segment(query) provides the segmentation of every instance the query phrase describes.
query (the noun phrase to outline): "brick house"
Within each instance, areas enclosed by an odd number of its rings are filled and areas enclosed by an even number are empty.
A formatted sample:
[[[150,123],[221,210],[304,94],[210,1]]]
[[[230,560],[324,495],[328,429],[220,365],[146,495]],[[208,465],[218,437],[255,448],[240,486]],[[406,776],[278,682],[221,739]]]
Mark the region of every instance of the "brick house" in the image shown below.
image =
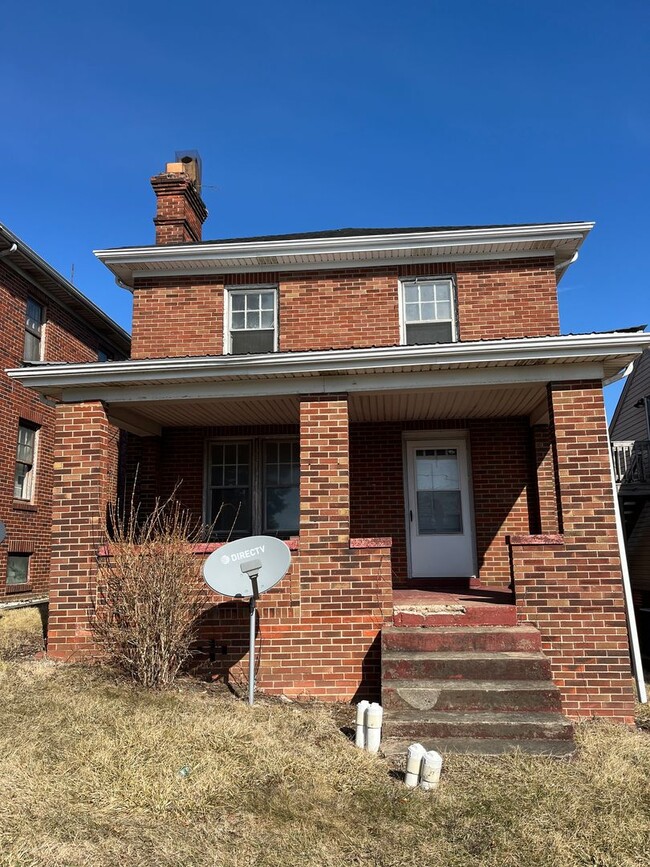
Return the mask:
[[[0,519],[6,527],[6,539],[0,546],[0,597],[29,592],[42,593],[47,591],[50,562],[55,412],[54,404],[4,374],[5,368],[56,362],[96,362],[104,358],[122,359],[129,356],[130,336],[9,230],[0,224],[0,314],[4,336],[0,345],[2,401],[0,405],[0,478],[4,479],[0,491]]]
[[[560,335],[556,286],[590,230],[590,223],[440,228],[358,229],[202,242],[201,227],[207,215],[193,163],[171,164],[151,181],[157,198],[156,245],[96,252],[134,299],[131,360],[12,371],[10,377],[56,399],[60,441],[54,531],[58,541],[53,571],[57,588],[51,598],[49,653],[62,658],[88,650],[87,611],[95,580],[97,549],[92,525],[115,490],[109,451],[116,427],[130,432],[129,474],[138,466],[139,497],[144,507],[179,484],[179,498],[209,525],[223,507],[211,541],[196,552],[202,558],[233,529],[235,535],[266,533],[286,538],[295,552],[290,574],[262,600],[260,686],[270,692],[345,700],[378,693],[383,678],[385,705],[425,708],[445,677],[453,683],[464,677],[455,650],[474,650],[472,691],[448,700],[477,710],[503,695],[476,687],[476,680],[516,679],[521,695],[511,697],[514,709],[559,710],[573,718],[595,714],[630,722],[633,698],[602,386],[650,345],[650,336],[634,332]],[[216,597],[203,623],[216,664],[231,670],[245,657],[247,612],[243,605]],[[540,680],[532,705],[522,698],[533,678]],[[545,738],[531,721],[530,737]],[[550,704],[539,705],[542,686]],[[413,734],[397,724],[395,734]]]

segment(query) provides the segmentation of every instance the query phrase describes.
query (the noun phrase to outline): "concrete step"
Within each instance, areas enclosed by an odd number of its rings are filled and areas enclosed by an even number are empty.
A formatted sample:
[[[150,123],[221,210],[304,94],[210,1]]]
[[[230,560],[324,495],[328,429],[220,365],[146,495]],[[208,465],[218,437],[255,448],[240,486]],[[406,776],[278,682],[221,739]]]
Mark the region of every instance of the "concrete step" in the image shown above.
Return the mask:
[[[385,681],[382,688],[382,704],[387,711],[395,711],[397,716],[401,710],[417,710],[423,713],[430,710],[445,711],[493,710],[514,711],[558,712],[562,709],[559,691],[551,681],[527,680],[478,681],[462,680],[400,681]]]
[[[443,754],[470,754],[486,756],[496,756],[518,752],[545,757],[565,758],[572,755],[576,748],[573,740],[486,738],[447,738],[434,740],[426,739],[420,741],[427,750],[435,750]],[[381,749],[386,756],[394,760],[401,757],[406,758],[406,751],[413,740],[394,737],[389,737],[382,740]]]
[[[502,738],[510,740],[571,740],[573,733],[573,728],[570,722],[559,713],[487,712],[457,712],[412,710],[389,713],[384,721],[383,734],[386,738],[393,737],[415,741],[430,740],[443,740],[447,738]]]
[[[438,627],[493,626],[515,626],[517,622],[517,613],[515,604],[450,606],[446,611],[443,607],[438,610],[432,610],[432,606],[402,605],[394,605],[393,624],[397,627]]]
[[[450,678],[456,680],[540,680],[547,681],[551,679],[550,662],[542,653],[522,652],[439,652],[432,653],[397,651],[387,651],[382,653],[382,683],[385,687],[392,680],[441,680]]]
[[[517,626],[513,627],[446,627],[430,628],[412,627],[408,628],[386,627],[382,630],[382,651],[398,650],[419,652],[430,651],[482,651],[486,652],[509,651],[535,652],[541,650],[541,635],[534,626]]]

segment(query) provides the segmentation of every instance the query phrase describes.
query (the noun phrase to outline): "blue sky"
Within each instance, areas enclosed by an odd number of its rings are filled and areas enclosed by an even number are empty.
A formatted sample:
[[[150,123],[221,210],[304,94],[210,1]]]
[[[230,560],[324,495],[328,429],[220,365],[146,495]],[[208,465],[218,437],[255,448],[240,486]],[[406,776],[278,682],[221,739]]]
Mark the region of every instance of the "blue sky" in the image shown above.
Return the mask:
[[[601,330],[650,322],[650,296],[645,258],[650,232],[650,4],[645,0],[531,3],[512,0],[365,2],[200,2],[187,4],[138,0],[97,4],[64,1],[5,5],[0,26],[3,116],[0,137],[4,164],[0,219],[68,278],[74,262],[76,285],[125,327],[130,325],[130,297],[92,255],[93,248],[152,243],[154,203],[149,181],[180,148],[198,148],[204,165],[204,197],[210,213],[203,236],[210,238],[354,226],[439,225],[582,220],[598,223],[560,287],[561,320],[564,332]],[[607,389],[610,408],[617,388]]]

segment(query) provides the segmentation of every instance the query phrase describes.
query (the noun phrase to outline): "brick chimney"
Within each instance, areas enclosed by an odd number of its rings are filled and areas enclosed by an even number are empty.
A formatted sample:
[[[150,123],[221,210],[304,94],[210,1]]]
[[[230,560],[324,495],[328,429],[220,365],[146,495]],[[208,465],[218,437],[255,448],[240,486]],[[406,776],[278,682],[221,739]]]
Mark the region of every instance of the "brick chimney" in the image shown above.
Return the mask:
[[[156,245],[165,245],[201,242],[202,236],[202,225],[208,213],[200,194],[201,172],[200,158],[195,154],[177,155],[177,162],[168,163],[164,172],[152,178],[151,183],[157,198],[157,212],[153,222],[156,228]]]

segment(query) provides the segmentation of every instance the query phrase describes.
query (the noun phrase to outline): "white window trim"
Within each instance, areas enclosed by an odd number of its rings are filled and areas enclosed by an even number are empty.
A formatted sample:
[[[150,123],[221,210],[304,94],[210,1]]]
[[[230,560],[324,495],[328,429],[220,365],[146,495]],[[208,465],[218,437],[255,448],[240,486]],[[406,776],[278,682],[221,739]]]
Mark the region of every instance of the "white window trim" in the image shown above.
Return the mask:
[[[228,355],[232,354],[231,345],[230,329],[231,306],[230,299],[232,294],[249,291],[274,291],[274,341],[273,352],[277,352],[279,343],[278,327],[279,319],[279,296],[277,284],[252,284],[246,285],[224,286],[224,299],[223,308],[224,312],[223,321],[223,354]]]
[[[427,282],[431,281],[440,282],[449,282],[451,291],[450,295],[451,299],[452,313],[451,317],[452,335],[451,343],[458,342],[457,311],[457,301],[456,286],[454,277],[450,275],[441,275],[435,276],[431,276],[419,276],[403,277],[399,279],[398,284],[399,321],[400,333],[400,344],[405,346],[412,344],[407,344],[406,337],[405,300],[405,284],[416,282]],[[437,320],[443,322],[448,320]]]
[[[210,460],[211,445],[226,442],[237,443],[246,443],[250,446],[251,466],[251,475],[249,488],[251,492],[251,535],[258,535],[264,533],[265,488],[263,475],[264,465],[264,441],[283,442],[300,442],[299,434],[266,434],[262,435],[248,434],[241,436],[231,435],[211,437],[206,439],[204,449],[203,519],[204,526],[207,527],[211,524],[210,506],[211,493],[210,474],[211,465]],[[299,527],[295,531],[296,536],[299,532]]]
[[[40,426],[31,423],[27,423],[20,419],[16,433],[16,444],[14,460],[13,493],[13,500],[21,503],[34,504],[36,499],[36,489],[40,439]],[[16,469],[18,462],[18,443],[19,431],[21,427],[28,428],[34,431],[34,451],[33,460],[29,477],[29,497],[16,497],[15,492],[15,477]]]

